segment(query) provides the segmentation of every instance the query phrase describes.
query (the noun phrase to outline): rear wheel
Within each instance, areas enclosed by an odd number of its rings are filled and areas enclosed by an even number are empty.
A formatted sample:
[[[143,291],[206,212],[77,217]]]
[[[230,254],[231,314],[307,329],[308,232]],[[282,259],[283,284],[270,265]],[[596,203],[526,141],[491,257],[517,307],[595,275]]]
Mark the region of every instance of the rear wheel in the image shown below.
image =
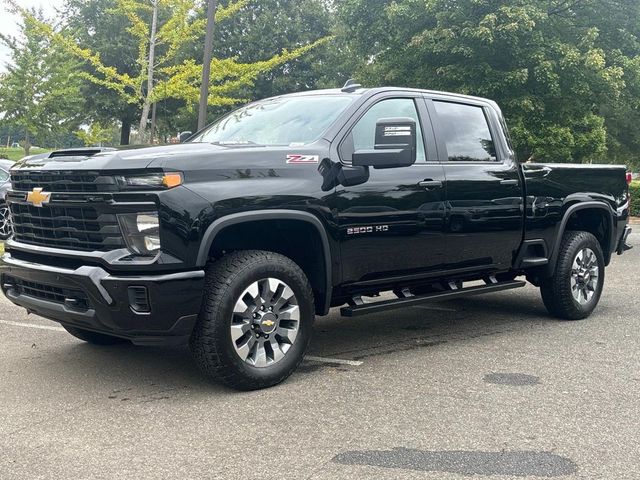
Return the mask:
[[[567,320],[576,320],[588,317],[598,304],[604,284],[604,258],[599,241],[590,232],[582,232],[570,231],[565,233],[562,240],[554,273],[552,277],[543,280],[541,284],[541,293],[543,301],[549,313],[559,318]]]
[[[114,345],[126,343],[128,342],[128,340],[121,338],[99,333],[75,327],[67,326],[63,325],[63,328],[69,333],[75,337],[88,343],[96,345]]]
[[[310,339],[314,317],[314,302],[311,287],[301,268],[288,258],[275,253],[263,251],[241,251],[231,253],[208,266],[203,303],[199,319],[190,341],[191,350],[198,366],[208,377],[237,389],[251,390],[273,386],[283,381],[295,370],[302,360]]]

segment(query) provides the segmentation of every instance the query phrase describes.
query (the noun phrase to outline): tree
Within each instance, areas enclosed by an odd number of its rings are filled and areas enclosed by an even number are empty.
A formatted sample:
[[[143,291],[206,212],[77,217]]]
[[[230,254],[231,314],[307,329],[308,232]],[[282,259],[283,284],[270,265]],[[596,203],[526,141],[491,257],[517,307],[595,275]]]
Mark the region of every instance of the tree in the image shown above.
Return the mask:
[[[20,34],[17,39],[0,34],[0,40],[11,49],[11,60],[7,65],[7,70],[0,83],[0,109],[4,120],[18,126],[23,130],[25,155],[29,155],[32,137],[38,135],[61,134],[75,130],[80,122],[81,103],[80,98],[80,78],[74,74],[79,62],[70,58],[46,38],[40,31],[37,25],[43,21],[41,13],[34,11],[25,11],[20,26]]]
[[[207,118],[207,112],[209,92],[209,87],[211,75],[210,70],[213,52],[213,42],[215,30],[215,16],[218,6],[217,0],[208,0],[207,3],[206,15],[207,19],[203,59],[202,77],[199,102],[198,123],[198,131],[205,127]]]
[[[87,129],[81,129],[74,133],[84,144],[86,146],[92,146],[99,145],[112,139],[113,127],[109,125],[103,125],[97,122],[93,122]]]
[[[61,14],[65,21],[67,34],[76,44],[94,52],[99,52],[101,61],[106,65],[114,67],[117,71],[134,77],[139,70],[138,57],[138,40],[129,33],[130,23],[126,16],[112,13],[117,7],[117,0],[67,0]],[[127,146],[130,142],[131,127],[140,120],[141,109],[139,104],[130,103],[114,90],[87,80],[85,76],[95,74],[95,70],[88,62],[82,62],[79,68],[85,77],[81,87],[87,122],[97,122],[103,124],[118,122],[120,126],[120,144]]]
[[[282,45],[301,46],[309,44],[320,38],[332,37],[334,33],[335,17],[326,0],[260,0],[249,4],[241,9],[238,13],[216,27],[217,31],[214,53],[217,58],[238,57],[249,63],[268,58],[281,51]],[[346,47],[332,40],[300,57],[291,60],[259,76],[251,86],[243,90],[242,94],[245,98],[256,99],[324,86],[336,87],[343,84],[347,74],[339,71],[342,63],[350,59]],[[201,49],[200,44],[193,47]]]
[[[392,84],[453,91],[489,97],[499,101],[509,121],[520,158],[547,161],[589,162],[606,161],[611,138],[607,139],[607,128],[618,115],[621,99],[631,99],[631,85],[636,84],[633,64],[637,61],[637,34],[630,29],[634,21],[637,29],[637,2],[605,0],[506,0],[463,2],[444,0],[346,0],[338,7],[341,23],[350,26],[350,36],[340,39],[354,49],[361,61],[357,72],[371,84]],[[600,20],[608,15],[610,4],[616,4],[616,16],[633,19],[618,23]],[[625,45],[629,50],[621,51],[619,45]]]
[[[179,64],[177,60],[182,48],[189,42],[202,37],[206,22],[201,16],[194,15],[194,0],[159,0],[158,7],[164,8],[163,22],[158,21],[157,34],[153,36],[153,19],[150,24],[144,15],[150,5],[142,0],[117,0],[116,8],[110,12],[115,15],[125,15],[129,22],[128,32],[136,38],[138,46],[137,74],[131,75],[103,62],[100,53],[81,46],[65,31],[60,31],[43,22],[33,21],[40,28],[40,32],[66,51],[90,65],[92,71],[83,75],[90,81],[97,85],[113,90],[123,101],[141,108],[140,133],[146,130],[148,106],[156,102],[167,99],[179,99],[192,107],[197,101],[197,95],[202,67],[194,58],[187,58]],[[322,39],[289,51],[285,49],[267,60],[251,63],[240,63],[237,58],[214,59],[210,65],[214,73],[209,100],[209,105],[231,105],[241,102],[244,98],[233,95],[242,88],[251,85],[259,75],[305,54],[328,39]],[[220,22],[234,15],[240,9],[248,4],[250,0],[238,0],[216,10],[216,21]],[[7,0],[16,11],[25,12],[14,0]],[[158,47],[163,52],[156,56]],[[150,61],[153,52],[154,62]]]

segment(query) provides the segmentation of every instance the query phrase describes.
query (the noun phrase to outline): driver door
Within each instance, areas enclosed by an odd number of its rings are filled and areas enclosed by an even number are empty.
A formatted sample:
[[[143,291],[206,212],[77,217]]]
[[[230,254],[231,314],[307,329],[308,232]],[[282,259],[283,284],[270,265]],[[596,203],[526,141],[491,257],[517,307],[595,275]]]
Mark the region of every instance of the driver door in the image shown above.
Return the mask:
[[[370,168],[370,178],[364,184],[346,187],[339,184],[328,200],[330,206],[337,214],[341,250],[343,283],[367,282],[377,283],[398,275],[421,275],[428,271],[439,269],[445,262],[445,180],[443,167],[437,160],[434,136],[426,107],[419,96],[397,94],[390,96],[376,96],[364,105],[338,137],[333,160],[349,165],[354,151],[373,149],[377,121],[387,118],[408,117],[416,119],[417,143],[417,159],[415,164],[409,167],[382,169]]]

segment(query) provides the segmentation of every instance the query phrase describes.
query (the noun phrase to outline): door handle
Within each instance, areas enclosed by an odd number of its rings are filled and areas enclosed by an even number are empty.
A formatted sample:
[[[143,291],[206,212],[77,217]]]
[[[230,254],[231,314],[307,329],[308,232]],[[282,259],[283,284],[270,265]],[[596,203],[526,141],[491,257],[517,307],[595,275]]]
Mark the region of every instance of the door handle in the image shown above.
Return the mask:
[[[434,180],[429,179],[422,181],[418,183],[418,185],[427,189],[437,188],[441,188],[442,186],[442,181],[438,180]]]
[[[504,180],[501,180],[500,183],[501,185],[516,186],[519,184],[518,180],[514,179],[508,179]]]

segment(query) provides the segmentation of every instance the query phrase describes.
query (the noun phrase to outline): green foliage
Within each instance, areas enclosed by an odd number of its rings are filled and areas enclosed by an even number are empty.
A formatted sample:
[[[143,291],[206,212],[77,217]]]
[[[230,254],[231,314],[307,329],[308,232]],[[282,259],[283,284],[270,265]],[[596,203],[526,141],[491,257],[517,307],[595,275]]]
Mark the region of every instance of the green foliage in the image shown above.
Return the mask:
[[[640,217],[640,181],[635,181],[630,185],[629,189],[631,197],[631,215],[633,216]]]
[[[212,72],[209,105],[228,107],[248,100],[236,97],[234,93],[244,88],[250,88],[260,74],[267,72],[301,56],[328,41],[328,37],[309,44],[299,47],[291,51],[285,50],[269,59],[252,63],[241,63],[234,59],[212,60]],[[202,66],[193,60],[187,60],[183,64],[164,68],[162,72],[166,74],[166,80],[158,82],[153,97],[155,101],[173,98],[184,100],[189,105],[195,105],[198,99]]]
[[[325,38],[332,35],[335,21],[324,0],[261,0],[248,3],[235,15],[217,26],[214,53],[217,58],[240,58],[245,62],[254,63],[281,53],[282,46],[293,48],[310,44],[321,38]],[[309,51],[297,58],[291,59],[258,76],[251,86],[243,88],[240,93],[243,98],[256,99],[302,90],[316,88],[321,78],[333,72],[336,62],[328,57],[330,52],[335,52],[335,44],[326,43],[318,48]],[[203,46],[199,41],[193,45],[200,57]],[[336,87],[337,78],[331,78],[331,86]],[[345,52],[336,52],[341,57]]]
[[[65,20],[67,33],[76,43],[91,51],[98,52],[103,63],[112,66],[120,72],[134,77],[139,67],[137,63],[138,47],[136,39],[128,32],[129,22],[125,16],[111,14],[112,10],[116,8],[116,0],[66,0],[62,15]],[[104,86],[85,80],[81,87],[85,108],[87,123],[94,122],[107,123],[118,120],[123,127],[120,143],[127,144],[129,140],[128,134],[131,125],[139,121],[140,105],[128,103],[116,92]],[[78,70],[84,75],[90,75],[96,72],[89,63],[82,63]]]
[[[628,140],[621,139],[628,124],[625,115],[637,116],[639,82],[637,22],[627,20],[620,23],[603,21],[609,14],[609,4],[615,4],[618,20],[639,12],[636,2],[582,1],[480,0],[453,2],[449,0],[345,0],[339,7],[340,19],[346,25],[351,25],[351,38],[341,39],[351,44],[361,60],[358,74],[372,85],[394,84],[452,91],[494,98],[500,103],[509,121],[520,158],[543,161],[592,162],[606,161],[610,146],[624,159]],[[628,51],[620,50],[621,37]],[[618,121],[617,129],[612,127],[613,119]],[[632,132],[639,132],[637,122]]]
[[[190,44],[201,43],[206,25],[202,2],[189,0],[68,0],[69,19],[65,29],[58,29],[36,19],[31,19],[39,33],[69,54],[83,62],[84,66],[79,75],[99,89],[101,93],[110,92],[108,104],[111,113],[115,104],[123,111],[131,112],[122,105],[136,106],[136,117],[142,112],[140,134],[144,133],[151,104],[174,99],[191,108],[197,101],[202,66],[197,55],[187,49]],[[243,51],[233,56],[213,60],[210,105],[227,108],[245,100],[244,93],[252,89],[258,77],[298,59],[329,40],[314,33],[311,39],[294,43],[290,49],[286,37],[268,57],[240,62]],[[260,7],[252,7],[250,0],[233,0],[220,5],[216,13],[216,23],[223,24],[243,12],[250,11],[254,19]],[[110,65],[102,56],[102,48],[113,57],[112,37],[124,41],[126,48],[117,52],[118,56],[128,55],[127,62],[117,61]],[[90,5],[97,6],[107,24],[118,27],[106,35],[99,24]],[[5,0],[18,12],[29,15],[15,0]],[[85,16],[94,21],[84,24]],[[131,124],[131,114],[126,119]]]
[[[98,122],[93,122],[87,130],[81,129],[74,133],[84,144],[86,146],[95,146],[111,140],[113,136],[113,126],[109,125],[103,125]]]
[[[81,103],[79,78],[71,74],[79,65],[61,50],[49,42],[38,26],[42,21],[36,11],[24,11],[20,28],[21,38],[11,38],[0,34],[0,40],[11,49],[11,61],[0,82],[0,112],[3,112],[3,121],[17,126],[22,129],[25,153],[29,154],[32,137],[36,135],[56,134],[76,128],[80,121]]]

